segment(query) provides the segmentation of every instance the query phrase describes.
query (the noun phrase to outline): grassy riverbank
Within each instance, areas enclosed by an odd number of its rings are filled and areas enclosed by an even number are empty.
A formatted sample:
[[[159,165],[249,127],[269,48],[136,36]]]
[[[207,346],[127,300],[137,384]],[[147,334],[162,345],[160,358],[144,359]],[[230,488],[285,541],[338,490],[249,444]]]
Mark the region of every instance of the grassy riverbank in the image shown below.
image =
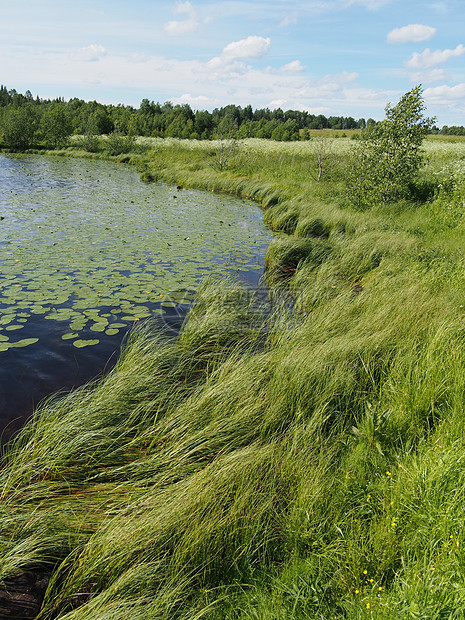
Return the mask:
[[[267,278],[276,290],[290,291],[295,301],[292,310],[277,294],[272,314],[263,317],[248,293],[229,283],[206,283],[178,341],[168,342],[153,334],[148,323],[132,334],[114,371],[96,384],[44,404],[13,445],[6,448],[1,474],[0,579],[9,579],[22,570],[52,575],[40,618],[94,619],[155,618],[264,619],[461,618],[465,607],[464,483],[465,369],[464,142],[428,141],[429,164],[414,190],[418,200],[362,212],[353,211],[343,196],[349,139],[335,140],[328,181],[316,182],[310,171],[314,142],[282,144],[245,140],[223,170],[217,169],[217,144],[145,139],[138,152],[114,158],[137,164],[143,176],[253,198],[263,204],[265,221],[279,234],[267,253]]]

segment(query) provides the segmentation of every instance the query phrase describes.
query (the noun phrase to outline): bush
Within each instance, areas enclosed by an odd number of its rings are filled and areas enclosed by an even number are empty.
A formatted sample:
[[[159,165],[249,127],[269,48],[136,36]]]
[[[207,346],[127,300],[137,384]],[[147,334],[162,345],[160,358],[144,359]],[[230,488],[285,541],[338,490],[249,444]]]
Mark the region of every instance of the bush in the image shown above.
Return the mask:
[[[134,147],[136,141],[134,136],[122,135],[119,131],[114,131],[109,134],[105,141],[105,145],[109,153],[114,156],[133,151]]]

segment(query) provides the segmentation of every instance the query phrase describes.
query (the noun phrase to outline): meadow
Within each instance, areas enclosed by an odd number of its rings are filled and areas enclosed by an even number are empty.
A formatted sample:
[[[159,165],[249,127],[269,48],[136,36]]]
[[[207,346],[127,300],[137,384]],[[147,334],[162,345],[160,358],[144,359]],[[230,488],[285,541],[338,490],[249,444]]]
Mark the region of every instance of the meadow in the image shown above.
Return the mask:
[[[157,334],[146,320],[129,335],[115,369],[94,383],[43,403],[15,440],[4,448],[0,482],[0,580],[11,585],[19,575],[39,575],[48,584],[38,618],[123,620],[129,618],[236,620],[464,618],[465,610],[465,327],[465,141],[430,138],[424,143],[428,161],[414,185],[411,199],[358,212],[347,201],[344,180],[350,162],[351,138],[342,138],[326,143],[321,180],[314,174],[323,148],[316,137],[307,142],[275,143],[253,139],[238,142],[224,165],[219,165],[220,143],[140,138],[131,153],[111,156],[103,152],[88,154],[70,146],[54,155],[101,157],[138,166],[142,178],[237,195],[261,203],[266,224],[277,233],[266,255],[266,277],[273,303],[263,304],[233,281],[206,279],[178,338],[169,340]]]

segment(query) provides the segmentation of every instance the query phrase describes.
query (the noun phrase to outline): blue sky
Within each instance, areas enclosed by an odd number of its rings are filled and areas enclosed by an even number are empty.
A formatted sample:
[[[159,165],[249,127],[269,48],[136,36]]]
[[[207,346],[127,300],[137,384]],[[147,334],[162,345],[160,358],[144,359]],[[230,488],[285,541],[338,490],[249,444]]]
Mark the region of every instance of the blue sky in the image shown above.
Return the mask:
[[[192,0],[188,1],[124,0],[25,0],[17,2],[2,0],[0,31],[0,82],[20,92],[27,90],[42,97],[77,97],[106,103],[138,105],[143,98],[161,102],[188,103],[195,109],[211,109],[232,103],[243,106],[306,110],[312,113],[382,119],[386,102],[395,103],[404,92],[421,82],[429,116],[436,116],[438,125],[465,124],[465,0],[298,0],[236,1]]]

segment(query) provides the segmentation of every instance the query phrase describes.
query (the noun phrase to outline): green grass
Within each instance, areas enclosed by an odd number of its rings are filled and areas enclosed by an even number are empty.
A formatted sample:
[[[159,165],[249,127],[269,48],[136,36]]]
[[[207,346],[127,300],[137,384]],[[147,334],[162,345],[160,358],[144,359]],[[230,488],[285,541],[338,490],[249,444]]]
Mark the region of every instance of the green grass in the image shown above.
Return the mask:
[[[5,449],[1,474],[0,579],[22,570],[39,570],[52,575],[40,618],[80,619],[162,618],[257,619],[462,618],[465,605],[464,504],[465,457],[463,448],[465,422],[464,235],[459,206],[465,188],[460,177],[444,188],[433,173],[464,157],[464,145],[439,141],[427,142],[430,163],[421,180],[435,185],[428,198],[357,213],[348,208],[342,182],[349,139],[340,138],[335,145],[336,169],[330,182],[312,182],[307,165],[313,142],[289,144],[246,141],[226,170],[218,173],[210,164],[212,143],[144,140],[146,151],[132,156],[141,170],[163,180],[251,197],[263,204],[265,221],[278,233],[267,255],[267,272],[273,295],[272,312],[265,311],[233,282],[206,282],[178,340],[164,342],[147,324],[130,335],[116,368],[97,383],[43,404],[15,442]]]

